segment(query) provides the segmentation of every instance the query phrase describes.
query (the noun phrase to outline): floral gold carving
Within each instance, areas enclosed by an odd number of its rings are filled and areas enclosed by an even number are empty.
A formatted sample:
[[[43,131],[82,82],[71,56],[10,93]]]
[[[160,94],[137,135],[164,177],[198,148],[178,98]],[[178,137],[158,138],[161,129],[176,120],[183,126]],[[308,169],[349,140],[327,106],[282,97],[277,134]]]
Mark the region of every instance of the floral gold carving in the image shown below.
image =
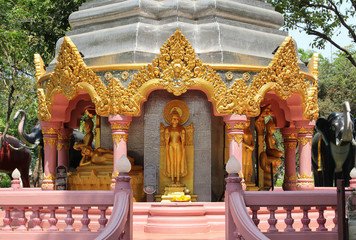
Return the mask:
[[[70,100],[77,96],[79,91],[84,91],[89,93],[92,101],[95,105],[96,111],[99,115],[108,115],[110,112],[110,99],[107,93],[106,87],[99,77],[90,69],[86,65],[82,59],[79,52],[69,37],[64,37],[64,39],[58,54],[56,66],[48,81],[44,84],[43,89],[39,88],[37,89],[44,92],[38,95],[39,101],[39,111],[38,115],[40,120],[49,121],[51,116],[50,114],[54,98],[57,94],[61,94]]]
[[[60,151],[63,149],[63,148],[68,150],[70,145],[69,143],[58,143],[57,146],[57,150]]]
[[[227,80],[230,80],[228,81],[232,80],[234,75],[233,74],[231,71],[227,71],[229,72],[226,72],[225,76]]]
[[[111,123],[111,129],[116,130],[129,130],[130,126],[130,123],[122,123],[115,122]]]
[[[291,181],[297,180],[296,175],[292,175],[288,177],[286,174],[284,177],[284,180]]]
[[[238,129],[244,129],[246,127],[246,123],[242,122],[237,122],[232,128],[230,124],[226,124],[226,128],[227,130]]]
[[[126,81],[129,77],[129,73],[126,71],[125,71],[121,73],[121,76],[122,80]]]
[[[312,134],[313,133],[313,129],[311,128],[312,129],[307,129],[303,127],[302,126],[299,130],[299,133],[302,134],[309,134],[307,133]]]
[[[47,144],[51,145],[49,146],[53,146],[57,145],[57,141],[58,142],[56,138],[43,138],[44,146],[46,147]]]
[[[112,136],[113,140],[116,144],[117,146],[121,140],[122,138],[126,143],[128,139],[128,134],[113,134]]]
[[[40,55],[39,54],[35,54],[34,56],[34,60],[36,69],[36,79],[38,84],[39,81],[41,76],[45,74],[46,73],[45,66],[45,65]]]
[[[247,73],[240,79],[236,79],[229,88],[225,84],[212,66],[203,63],[197,58],[194,50],[183,34],[178,29],[163,45],[157,58],[153,60],[151,64],[145,65],[133,76],[126,89],[117,78],[110,78],[107,88],[96,73],[84,63],[77,49],[68,37],[65,37],[58,55],[56,68],[48,80],[38,87],[38,99],[39,107],[38,116],[41,121],[49,121],[51,117],[51,109],[55,95],[61,94],[70,100],[77,96],[79,91],[88,92],[95,106],[95,111],[100,115],[105,116],[119,114],[134,116],[140,115],[141,105],[151,91],[158,89],[165,89],[178,97],[189,89],[203,89],[212,103],[216,113],[220,115],[240,114],[255,117],[259,115],[261,110],[261,103],[266,93],[273,90],[276,95],[285,100],[295,93],[300,96],[303,108],[303,118],[310,120],[316,120],[318,116],[317,91],[318,84],[316,78],[308,78],[300,72],[297,60],[297,53],[292,38],[288,36],[279,48],[270,64],[254,76],[250,84],[246,85]],[[38,76],[43,75],[40,62],[37,58]]]
[[[299,138],[299,142],[303,145],[306,145],[308,142],[311,146],[312,142],[312,138]]]
[[[244,79],[242,80],[249,81],[251,76],[250,77],[250,73],[246,72],[245,72],[242,77]]]
[[[296,139],[296,135],[293,133],[290,134],[285,136],[284,138],[287,139]]]
[[[305,173],[300,174],[302,175],[298,174],[298,179],[313,179],[313,174],[312,172],[309,176],[307,173]]]
[[[104,75],[104,78],[109,81],[113,78],[112,74],[110,72],[106,72]]]
[[[53,128],[50,128],[46,129],[42,129],[42,133],[45,135],[57,135],[58,134],[58,130]]]
[[[237,142],[238,144],[242,144],[241,143],[243,139],[243,134],[229,134],[228,137],[229,144],[234,138],[235,142]]]
[[[54,180],[55,178],[55,176],[51,173],[47,176],[44,172],[43,180]]]

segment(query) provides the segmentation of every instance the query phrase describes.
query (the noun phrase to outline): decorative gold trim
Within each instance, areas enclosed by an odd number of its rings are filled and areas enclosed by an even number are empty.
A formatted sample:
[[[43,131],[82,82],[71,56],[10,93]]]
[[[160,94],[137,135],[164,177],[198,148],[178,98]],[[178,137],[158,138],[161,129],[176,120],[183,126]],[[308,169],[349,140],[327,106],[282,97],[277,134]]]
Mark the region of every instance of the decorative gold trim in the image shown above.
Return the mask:
[[[106,115],[110,114],[110,98],[107,93],[105,85],[97,75],[90,69],[86,65],[82,59],[79,52],[69,37],[64,37],[64,39],[58,54],[56,66],[48,81],[44,84],[43,89],[38,86],[39,112],[39,119],[43,121],[50,121],[51,115],[50,114],[54,98],[57,94],[61,94],[70,100],[77,96],[79,91],[84,91],[89,94],[96,108],[96,112],[100,115]]]
[[[216,63],[205,63],[210,66],[215,70],[228,71],[240,71],[259,72],[268,67],[266,66],[257,65],[239,64],[228,64],[220,63],[222,64]],[[123,64],[114,64],[95,66],[87,66],[87,67],[95,72],[107,71],[111,71],[134,70],[139,70],[144,67],[145,67],[150,63],[125,63]],[[301,75],[306,79],[312,82],[313,83],[317,81],[317,78],[314,77],[313,74],[307,72],[301,71],[300,70]],[[44,73],[46,74],[40,76],[38,83],[40,83],[48,79],[52,73],[53,72],[48,72],[50,73]]]
[[[233,138],[235,141],[236,142],[239,144],[241,144],[241,143],[243,139],[243,134],[228,134],[228,140],[230,144]]]
[[[114,134],[112,136],[113,140],[117,146],[121,140],[122,138],[126,143],[128,139],[128,134]]]
[[[160,54],[149,64],[125,65],[133,67],[142,66],[141,70],[133,75],[131,82],[126,89],[117,78],[112,78],[107,87],[105,86],[91,68],[86,66],[76,48],[69,38],[65,37],[59,53],[57,65],[49,80],[44,84],[43,89],[38,87],[39,117],[41,121],[49,121],[51,117],[51,109],[55,95],[61,93],[68,99],[72,99],[81,91],[88,92],[96,107],[96,111],[99,115],[120,114],[134,116],[140,115],[141,105],[151,91],[158,89],[165,89],[177,96],[181,95],[191,88],[203,90],[213,105],[217,114],[222,115],[239,114],[253,116],[258,116],[261,110],[260,105],[266,93],[273,90],[276,95],[285,100],[296,92],[301,98],[303,109],[303,118],[310,120],[318,118],[317,91],[317,81],[313,76],[311,81],[305,81],[305,73],[301,73],[298,65],[295,47],[291,37],[287,37],[278,50],[270,64],[266,67],[259,67],[260,71],[253,79],[248,87],[244,79],[236,79],[228,89],[213,66],[222,69],[227,66],[243,69],[249,67],[241,65],[235,65],[203,64],[201,60],[197,59],[194,50],[182,33],[178,29],[160,49]]]
[[[309,176],[307,173],[302,173],[302,175],[298,174],[298,179],[313,179],[313,173],[311,172]]]
[[[129,73],[126,71],[125,71],[121,73],[121,77],[123,81],[126,81],[129,77]]]
[[[313,128],[309,128],[307,129],[304,127],[302,127],[299,129],[299,133],[302,134],[309,134],[307,133],[312,134],[313,132]]]
[[[286,142],[288,143],[284,143],[284,146],[285,150],[292,149],[290,150],[296,149],[297,143],[295,142]]]
[[[44,172],[43,180],[55,180],[55,176],[51,173],[47,176]]]
[[[42,129],[42,134],[47,135],[58,135],[59,132],[58,129],[51,128],[47,129],[43,128],[45,129]]]
[[[317,79],[318,79],[318,75],[319,61],[319,54],[317,53],[313,53],[311,60],[309,62],[307,68],[308,66],[309,73],[310,73]]]
[[[308,138],[302,137],[303,138],[298,138],[299,142],[303,145],[306,145],[308,142],[311,146],[312,142],[312,138]]]
[[[70,143],[58,143],[57,146],[57,150],[60,151],[64,148],[64,149],[68,150],[70,146]]]
[[[113,122],[112,124],[111,122],[111,129],[114,130],[129,130],[130,126],[130,122],[126,123]]]
[[[190,116],[190,112],[189,108],[185,102],[180,100],[172,100],[166,104],[163,110],[163,116],[166,122],[170,125],[171,125],[171,114],[173,110],[175,110],[179,113],[180,117],[180,121],[179,125],[181,125],[185,124],[188,120]]]
[[[225,76],[228,81],[232,80],[234,76],[232,72],[231,71],[227,71],[229,72],[226,72]]]
[[[290,181],[294,181],[297,180],[296,174],[295,176],[294,174],[290,176],[289,177],[285,175],[284,178],[284,180]]]
[[[296,139],[297,138],[295,134],[293,133],[289,134],[286,134],[284,137],[284,139]]]
[[[46,74],[45,65],[40,55],[38,54],[34,54],[34,59],[36,70],[36,78],[38,84],[42,75]]]
[[[245,129],[247,123],[247,125],[248,125],[247,121],[246,123],[242,122],[237,122],[232,128],[231,125],[227,123],[226,125],[226,129],[229,130],[237,129],[241,130]]]
[[[50,146],[56,146],[58,141],[57,142],[57,138],[43,138],[44,146],[45,148],[48,143]]]

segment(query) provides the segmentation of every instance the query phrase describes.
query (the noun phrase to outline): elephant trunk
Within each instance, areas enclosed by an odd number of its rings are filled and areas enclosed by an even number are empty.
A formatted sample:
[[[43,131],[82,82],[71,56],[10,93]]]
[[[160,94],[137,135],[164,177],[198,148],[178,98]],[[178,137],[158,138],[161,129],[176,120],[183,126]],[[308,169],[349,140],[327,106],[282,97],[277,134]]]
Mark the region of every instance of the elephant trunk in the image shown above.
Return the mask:
[[[20,122],[18,126],[18,131],[20,140],[27,145],[31,145],[36,144],[37,146],[42,139],[42,134],[41,129],[39,124],[36,125],[32,130],[30,134],[27,134],[25,130],[26,119],[26,115],[25,111],[21,110],[18,110],[15,115],[14,118],[15,121],[21,113],[21,118]]]
[[[336,145],[339,146],[343,142],[351,142],[353,139],[353,129],[351,120],[351,116],[350,111],[351,111],[350,107],[349,102],[346,101],[344,104],[343,108],[344,120],[344,128],[342,133],[341,140],[336,135]]]

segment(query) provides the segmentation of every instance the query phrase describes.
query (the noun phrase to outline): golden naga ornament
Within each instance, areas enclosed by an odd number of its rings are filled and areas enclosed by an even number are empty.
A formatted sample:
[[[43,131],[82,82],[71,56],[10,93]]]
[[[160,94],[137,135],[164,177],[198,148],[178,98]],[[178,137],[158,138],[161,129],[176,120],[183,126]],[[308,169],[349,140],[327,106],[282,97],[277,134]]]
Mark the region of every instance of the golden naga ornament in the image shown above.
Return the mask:
[[[202,89],[207,95],[208,99],[212,102],[217,114],[222,115],[241,114],[255,117],[259,115],[261,110],[260,105],[266,93],[273,90],[279,97],[285,100],[295,93],[300,96],[303,107],[303,115],[305,119],[316,120],[318,116],[317,91],[318,84],[316,78],[310,81],[305,79],[298,66],[296,50],[292,38],[288,36],[279,48],[270,64],[255,75],[250,84],[245,84],[249,74],[244,74],[243,79],[236,79],[228,89],[218,73],[209,65],[204,63],[197,58],[194,50],[183,34],[178,29],[164,44],[160,50],[160,54],[149,64],[145,66],[133,76],[129,85],[125,89],[118,78],[111,77],[107,88],[99,77],[91,69],[86,66],[77,49],[68,37],[65,37],[58,55],[58,61],[54,71],[50,76],[49,80],[38,85],[38,97],[39,109],[38,113],[40,121],[51,121],[51,109],[55,95],[61,94],[70,100],[77,96],[79,91],[87,92],[94,104],[98,115],[105,116],[119,114],[136,116],[140,114],[142,104],[150,92],[156,89],[164,89],[178,96],[190,89]],[[36,74],[37,80],[45,73],[40,58],[36,57]]]

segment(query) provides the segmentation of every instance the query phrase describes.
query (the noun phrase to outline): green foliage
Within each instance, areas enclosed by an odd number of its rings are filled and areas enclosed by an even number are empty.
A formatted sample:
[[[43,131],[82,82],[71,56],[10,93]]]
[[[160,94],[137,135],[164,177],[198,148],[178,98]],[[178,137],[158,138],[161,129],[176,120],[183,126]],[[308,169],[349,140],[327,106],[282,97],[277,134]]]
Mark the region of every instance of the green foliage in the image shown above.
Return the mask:
[[[7,124],[11,119],[13,114],[19,109],[23,109],[27,112],[29,129],[27,131],[36,124],[37,120],[36,81],[34,75],[33,55],[38,52],[42,57],[45,63],[49,63],[54,58],[56,41],[65,34],[70,27],[68,21],[69,14],[76,10],[86,0],[58,0],[54,1],[46,0],[13,0],[11,1],[0,1],[0,79],[1,83],[0,94],[0,103],[3,107],[0,108],[0,131],[4,131]],[[9,127],[8,134],[13,135],[17,137],[16,123],[11,122]]]
[[[356,86],[355,82],[356,76],[356,70],[348,60],[345,54],[341,52],[335,54],[334,62],[331,62],[327,59],[322,60],[319,65],[319,91],[318,95],[319,103],[319,113],[321,117],[326,117],[332,112],[342,112],[342,106],[344,101],[349,101],[351,109],[351,113],[356,116]],[[356,51],[349,47],[349,51],[356,57]]]
[[[11,179],[9,175],[5,173],[0,173],[0,188],[7,188],[11,187]]]
[[[316,47],[320,49],[324,48],[326,42],[329,42],[347,55],[348,60],[356,67],[356,63],[355,59],[346,48],[333,40],[333,36],[338,36],[341,32],[341,30],[345,30],[348,34],[352,41],[356,42],[356,35],[355,31],[356,27],[355,23],[356,1],[352,0],[274,0],[266,0],[275,7],[276,11],[282,13],[284,18],[284,29],[287,30],[298,29],[310,35],[316,36],[311,47]]]

